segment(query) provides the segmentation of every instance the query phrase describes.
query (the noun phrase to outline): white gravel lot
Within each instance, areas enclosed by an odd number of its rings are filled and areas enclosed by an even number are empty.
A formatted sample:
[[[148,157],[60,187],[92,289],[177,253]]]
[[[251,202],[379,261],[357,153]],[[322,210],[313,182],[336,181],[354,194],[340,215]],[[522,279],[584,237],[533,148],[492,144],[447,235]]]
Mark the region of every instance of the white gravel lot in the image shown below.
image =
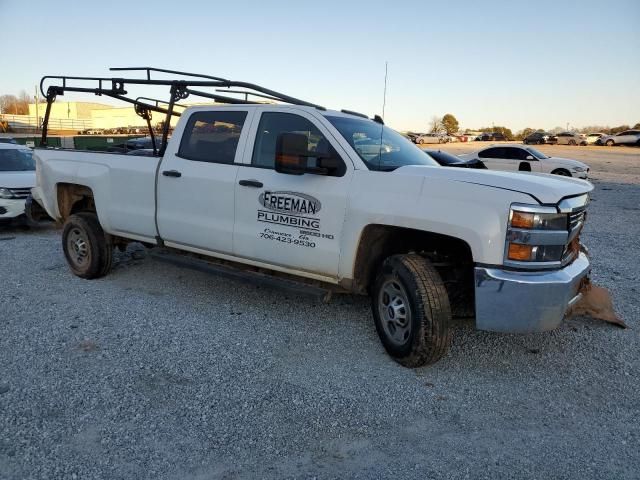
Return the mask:
[[[570,319],[558,331],[533,335],[504,335],[475,331],[470,324],[457,326],[450,354],[433,366],[410,371],[396,364],[384,352],[375,333],[367,299],[342,295],[327,305],[264,288],[167,265],[130,250],[120,255],[111,276],[88,282],[70,274],[62,254],[58,229],[0,229],[0,479],[144,479],[323,478],[638,479],[640,470],[640,352],[639,261],[640,149],[601,150],[591,162],[596,187],[583,239],[592,252],[594,281],[612,291],[617,310],[631,328],[624,330],[585,318]]]

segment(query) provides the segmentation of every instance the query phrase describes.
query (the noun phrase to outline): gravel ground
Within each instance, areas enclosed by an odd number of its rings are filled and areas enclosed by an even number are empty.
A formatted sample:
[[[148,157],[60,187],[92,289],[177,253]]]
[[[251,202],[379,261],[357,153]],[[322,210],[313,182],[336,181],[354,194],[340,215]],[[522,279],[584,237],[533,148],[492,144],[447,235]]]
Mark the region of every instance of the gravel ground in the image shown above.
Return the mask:
[[[592,251],[595,282],[611,289],[618,312],[632,328],[624,330],[585,318],[570,319],[557,332],[520,336],[478,332],[469,325],[457,326],[450,354],[432,367],[411,370],[400,367],[385,354],[377,338],[366,298],[343,296],[326,305],[267,289],[159,263],[134,248],[119,256],[111,276],[87,282],[70,274],[61,252],[59,231],[49,228],[0,230],[0,479],[44,479],[389,478],[506,479],[521,478],[638,479],[640,470],[640,362],[638,253],[640,186],[632,182],[597,182],[584,239]]]

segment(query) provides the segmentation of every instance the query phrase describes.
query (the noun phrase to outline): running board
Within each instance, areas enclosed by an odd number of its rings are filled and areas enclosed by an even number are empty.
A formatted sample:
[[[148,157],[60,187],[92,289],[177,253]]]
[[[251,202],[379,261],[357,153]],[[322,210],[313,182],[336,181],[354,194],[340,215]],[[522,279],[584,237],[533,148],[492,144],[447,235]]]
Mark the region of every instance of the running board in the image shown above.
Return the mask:
[[[158,250],[154,249],[149,252],[150,256],[155,259],[166,263],[232,279],[239,280],[260,286],[265,286],[276,289],[288,291],[295,294],[309,296],[320,302],[329,303],[333,292],[329,289],[303,283],[262,273],[219,264],[186,255],[178,254],[165,250]]]

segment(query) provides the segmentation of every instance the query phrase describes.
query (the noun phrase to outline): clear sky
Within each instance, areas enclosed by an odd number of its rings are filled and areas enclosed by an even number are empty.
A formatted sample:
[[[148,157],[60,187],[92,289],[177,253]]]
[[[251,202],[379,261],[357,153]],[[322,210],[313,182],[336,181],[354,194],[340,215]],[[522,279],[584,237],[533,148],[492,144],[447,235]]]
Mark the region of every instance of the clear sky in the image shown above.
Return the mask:
[[[205,73],[256,83],[333,108],[346,108],[369,114],[381,113],[385,61],[390,62],[385,123],[399,130],[426,130],[431,117],[453,112],[464,129],[503,124],[515,131],[526,127],[547,128],[571,126],[635,124],[640,121],[640,0],[592,1],[464,1],[276,1],[206,1],[184,0],[143,2],[131,0],[73,1],[0,0],[0,36],[3,45],[0,66],[0,95],[27,89],[30,94],[43,74],[108,75],[108,66],[152,66]]]

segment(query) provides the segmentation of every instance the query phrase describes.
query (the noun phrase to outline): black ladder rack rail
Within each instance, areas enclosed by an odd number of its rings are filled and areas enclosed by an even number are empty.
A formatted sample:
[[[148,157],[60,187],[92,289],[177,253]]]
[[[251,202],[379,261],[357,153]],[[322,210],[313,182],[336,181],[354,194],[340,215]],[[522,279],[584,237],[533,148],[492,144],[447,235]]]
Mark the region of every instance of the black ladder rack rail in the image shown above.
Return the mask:
[[[92,93],[98,96],[105,96],[133,104],[137,114],[146,120],[155,149],[155,140],[150,121],[152,111],[166,115],[158,156],[162,156],[166,147],[172,116],[180,116],[180,112],[174,110],[174,106],[184,107],[177,102],[191,95],[214,100],[219,103],[236,104],[255,104],[259,102],[248,100],[248,95],[269,99],[285,103],[312,107],[325,110],[324,107],[247,82],[228,80],[223,78],[194,73],[150,67],[114,67],[110,71],[124,71],[145,72],[145,78],[129,78],[62,76],[43,76],[40,83],[40,89],[47,102],[42,128],[41,146],[47,147],[47,132],[52,103],[65,92]],[[126,85],[148,85],[169,87],[169,101],[146,97],[129,98]],[[241,92],[226,90],[230,93],[241,93],[245,95],[245,100],[193,89],[198,88],[215,87],[219,93],[225,88],[241,88],[247,90]],[[152,79],[152,73],[169,74],[187,78],[171,79]],[[142,100],[154,101],[153,105]],[[166,103],[166,108],[159,106]],[[45,84],[49,84],[45,90]]]

